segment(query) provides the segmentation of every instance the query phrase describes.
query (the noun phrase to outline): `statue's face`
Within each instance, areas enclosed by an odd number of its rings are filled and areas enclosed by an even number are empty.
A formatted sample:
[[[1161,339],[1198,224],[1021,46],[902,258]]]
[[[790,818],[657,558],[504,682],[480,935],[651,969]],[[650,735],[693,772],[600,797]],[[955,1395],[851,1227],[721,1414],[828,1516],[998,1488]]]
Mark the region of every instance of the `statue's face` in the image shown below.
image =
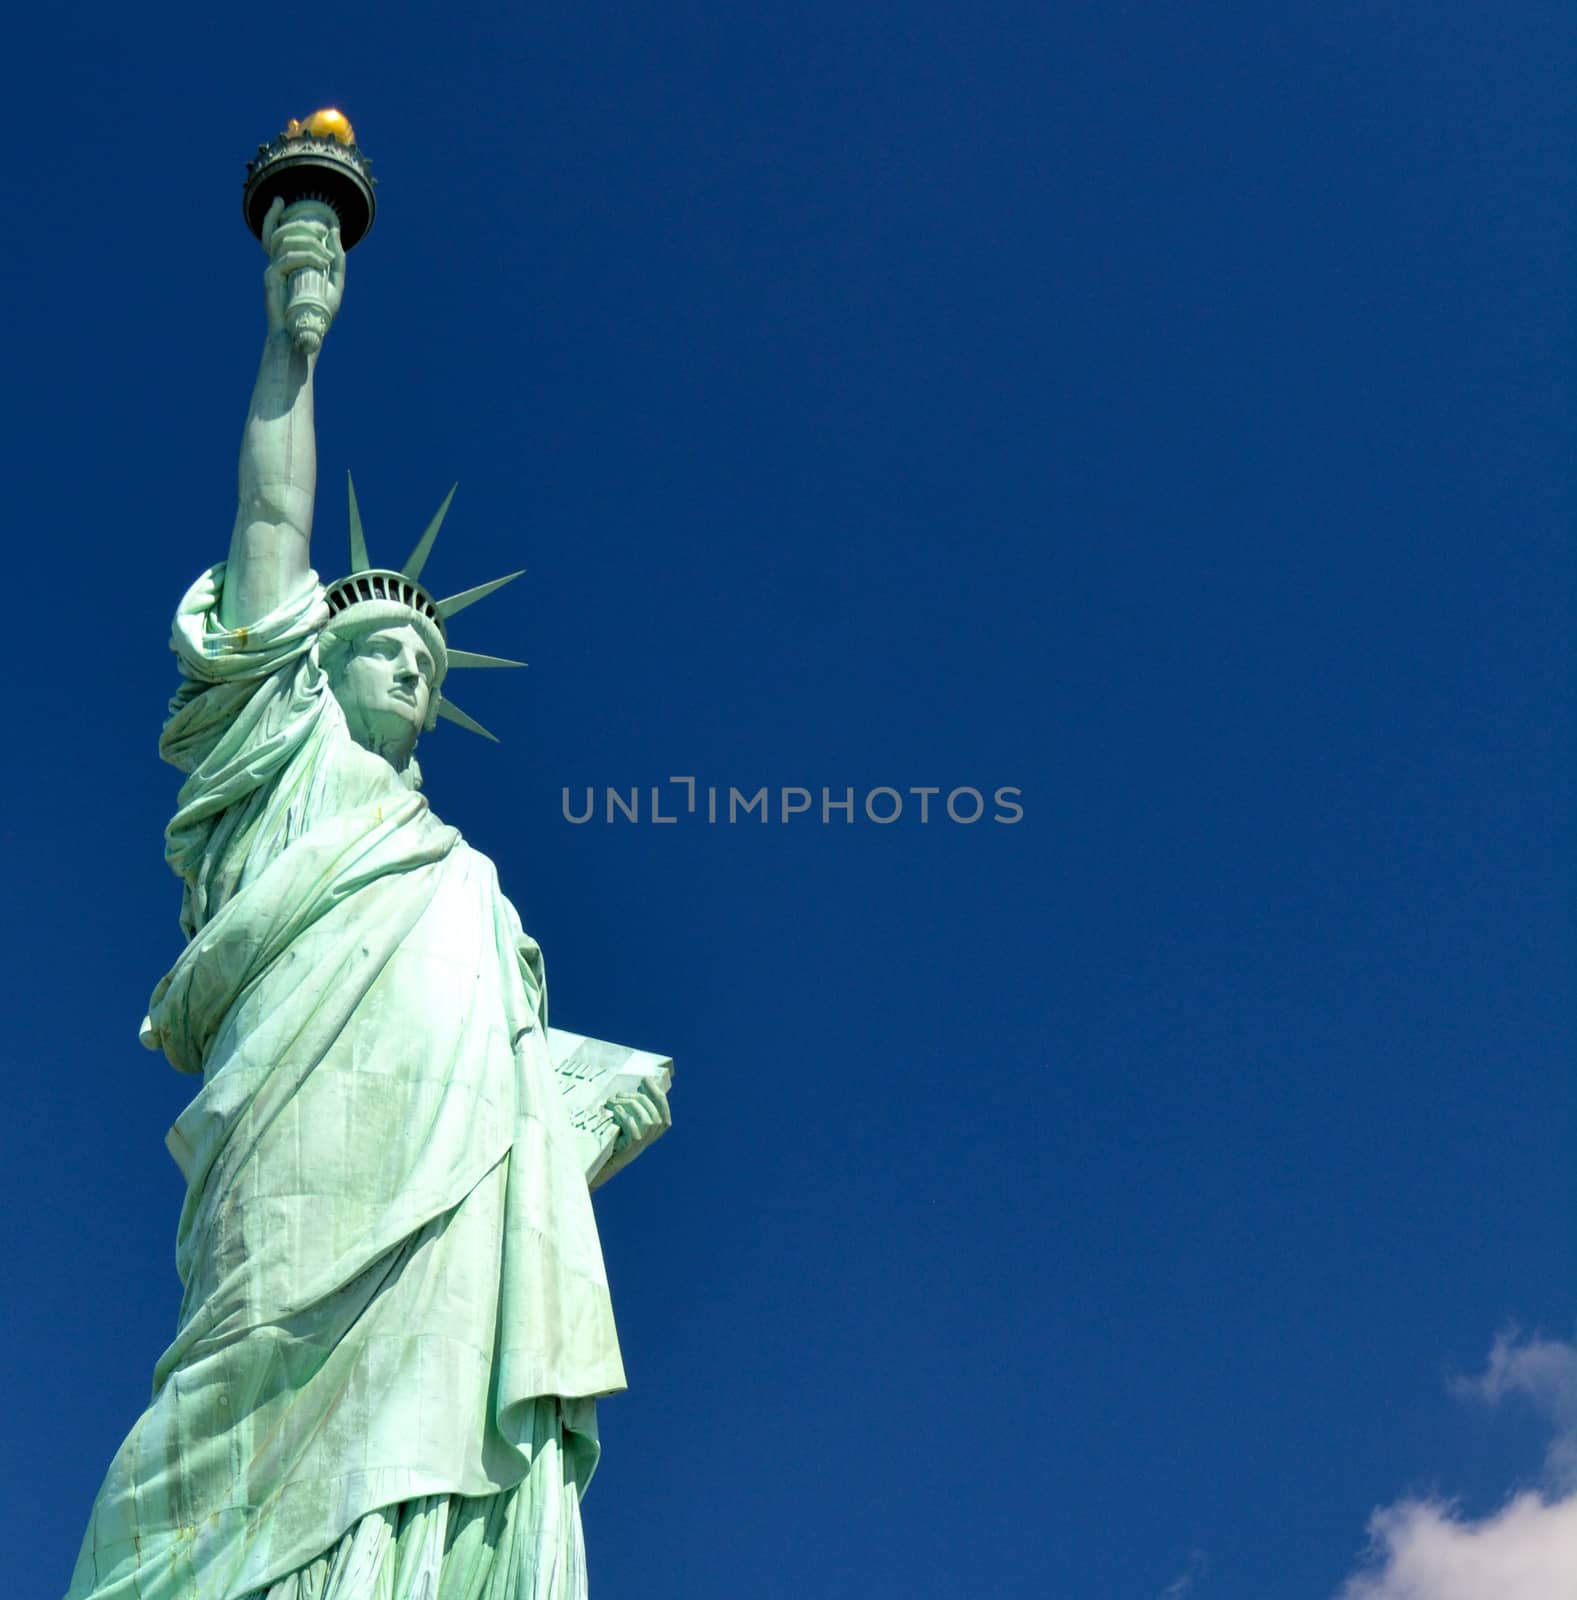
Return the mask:
[[[400,624],[374,629],[353,639],[332,670],[330,682],[355,742],[403,767],[428,719],[436,667],[430,651],[413,626]]]

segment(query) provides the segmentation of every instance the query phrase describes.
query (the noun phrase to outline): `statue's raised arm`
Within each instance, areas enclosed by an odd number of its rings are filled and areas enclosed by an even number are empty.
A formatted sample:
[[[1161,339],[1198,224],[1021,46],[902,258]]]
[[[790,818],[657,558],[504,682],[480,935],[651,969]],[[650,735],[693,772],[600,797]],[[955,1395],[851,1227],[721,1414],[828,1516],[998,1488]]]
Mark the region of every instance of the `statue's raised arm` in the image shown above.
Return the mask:
[[[229,629],[249,625],[299,593],[310,569],[310,542],[316,482],[313,381],[318,351],[307,352],[292,336],[285,319],[288,278],[298,270],[321,272],[326,283],[323,296],[330,319],[337,310],[343,292],[345,257],[338,228],[307,219],[281,221],[284,203],[276,198],[263,225],[262,241],[271,258],[264,274],[268,332],[242,440],[239,466],[238,503],[220,606],[220,622]]]

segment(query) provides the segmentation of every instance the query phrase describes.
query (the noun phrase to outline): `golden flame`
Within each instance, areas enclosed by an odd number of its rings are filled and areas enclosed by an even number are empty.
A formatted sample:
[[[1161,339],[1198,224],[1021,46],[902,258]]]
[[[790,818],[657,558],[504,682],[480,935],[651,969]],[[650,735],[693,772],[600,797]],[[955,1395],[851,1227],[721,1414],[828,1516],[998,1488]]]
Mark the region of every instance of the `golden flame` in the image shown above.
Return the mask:
[[[349,145],[355,143],[355,136],[350,122],[342,112],[333,108],[325,108],[315,112],[305,119],[290,119],[284,130],[284,138],[295,139],[304,137],[333,138],[342,144]]]

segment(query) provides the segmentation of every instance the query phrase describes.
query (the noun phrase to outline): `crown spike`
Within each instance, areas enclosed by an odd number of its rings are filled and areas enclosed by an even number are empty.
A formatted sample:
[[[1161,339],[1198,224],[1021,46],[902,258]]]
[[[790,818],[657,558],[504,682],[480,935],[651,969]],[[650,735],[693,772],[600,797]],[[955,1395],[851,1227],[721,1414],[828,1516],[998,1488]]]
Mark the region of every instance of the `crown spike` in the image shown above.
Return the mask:
[[[449,666],[453,668],[512,668],[525,667],[527,662],[461,650],[449,649],[447,653]]]
[[[347,483],[349,512],[351,572],[358,573],[367,570],[371,565],[351,474],[347,470]]]
[[[458,486],[454,484],[448,493],[426,529],[417,545],[400,570],[404,576],[414,579],[419,578]]]
[[[446,619],[482,599],[522,575],[525,568],[435,602],[439,616]]]
[[[436,715],[450,721],[495,743],[500,742],[497,737],[479,723],[462,711],[447,697],[440,697],[437,706]]]

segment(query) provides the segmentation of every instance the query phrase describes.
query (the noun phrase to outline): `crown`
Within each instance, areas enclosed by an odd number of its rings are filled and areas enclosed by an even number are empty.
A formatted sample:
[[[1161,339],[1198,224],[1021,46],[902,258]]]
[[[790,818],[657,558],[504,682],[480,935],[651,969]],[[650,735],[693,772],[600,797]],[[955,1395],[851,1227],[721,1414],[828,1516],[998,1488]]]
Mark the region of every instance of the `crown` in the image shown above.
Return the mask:
[[[370,627],[409,624],[417,630],[433,656],[436,670],[432,688],[437,715],[496,742],[497,737],[439,692],[450,669],[521,667],[525,662],[450,648],[447,635],[447,619],[519,577],[523,569],[450,596],[435,600],[419,579],[458,486],[451,488],[409,557],[397,571],[371,565],[353,482],[347,473],[351,572],[326,588],[325,598],[330,614],[329,628],[337,631],[344,625]]]

